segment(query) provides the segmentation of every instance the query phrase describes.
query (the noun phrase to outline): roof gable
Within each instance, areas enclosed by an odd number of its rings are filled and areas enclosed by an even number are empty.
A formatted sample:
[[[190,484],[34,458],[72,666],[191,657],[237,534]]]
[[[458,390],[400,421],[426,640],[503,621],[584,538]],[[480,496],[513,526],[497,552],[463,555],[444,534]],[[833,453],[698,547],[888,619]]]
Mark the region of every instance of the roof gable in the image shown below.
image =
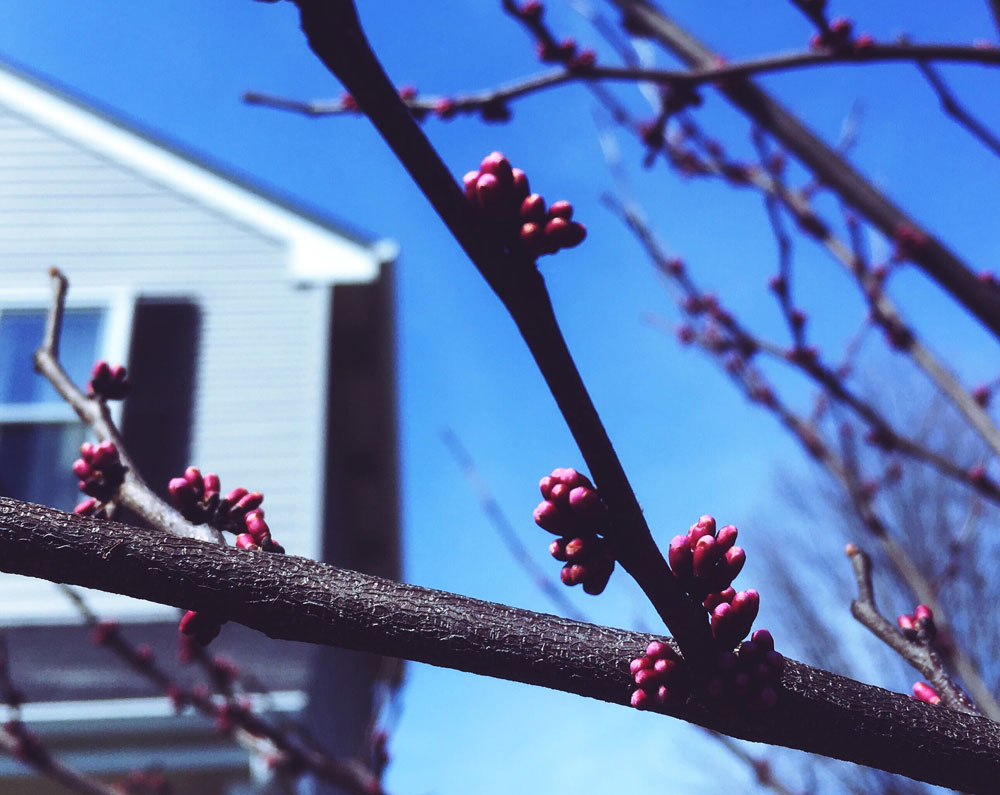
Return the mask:
[[[140,132],[0,63],[0,103],[11,111],[108,160],[120,165],[165,188],[258,231],[263,235],[287,242],[289,276],[306,281],[341,282],[365,282],[376,278],[381,264],[395,258],[398,251],[396,244],[387,240],[365,240],[250,185],[244,180],[216,169]]]

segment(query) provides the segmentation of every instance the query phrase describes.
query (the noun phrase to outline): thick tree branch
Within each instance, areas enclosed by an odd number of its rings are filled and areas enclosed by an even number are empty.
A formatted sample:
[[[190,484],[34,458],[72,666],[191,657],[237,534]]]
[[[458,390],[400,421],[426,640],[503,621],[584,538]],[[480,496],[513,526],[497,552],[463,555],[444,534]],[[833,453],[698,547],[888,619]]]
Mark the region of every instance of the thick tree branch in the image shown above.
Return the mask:
[[[587,624],[367,576],[298,557],[261,554],[163,534],[0,498],[0,569],[105,590],[208,613],[249,626],[274,637],[358,649],[551,688],[625,705],[633,686],[627,663],[651,639],[649,635]],[[801,749],[870,766],[968,792],[993,792],[1000,772],[1000,726],[986,719],[937,707],[788,660],[777,707],[765,714],[746,714],[696,697],[668,714],[740,738]]]
[[[362,32],[353,3],[348,0],[295,0],[309,45],[325,65],[343,83],[389,145],[492,289],[505,305],[530,350],[584,458],[608,508],[616,558],[640,586],[690,659],[707,660],[715,654],[704,608],[683,590],[654,542],[627,477],[580,376],[560,330],[545,285],[532,259],[507,249],[477,217],[456,182],[398,96]]]

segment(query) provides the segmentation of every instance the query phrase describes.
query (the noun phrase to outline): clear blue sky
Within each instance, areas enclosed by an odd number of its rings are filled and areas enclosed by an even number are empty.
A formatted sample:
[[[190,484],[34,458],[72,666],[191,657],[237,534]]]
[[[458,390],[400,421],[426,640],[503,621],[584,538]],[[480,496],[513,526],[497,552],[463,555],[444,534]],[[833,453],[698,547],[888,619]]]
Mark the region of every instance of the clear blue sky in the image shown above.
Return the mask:
[[[538,478],[555,466],[583,464],[513,325],[368,123],[360,118],[313,120],[241,104],[240,93],[250,89],[299,98],[335,97],[341,89],[306,48],[291,4],[266,5],[244,0],[147,0],[141,3],[34,0],[0,5],[0,55],[228,167],[401,246],[399,289],[406,577],[416,583],[540,610],[552,609],[501,546],[437,434],[452,426],[475,457],[486,480],[555,578],[558,566],[544,554],[549,538],[530,523]],[[642,322],[647,311],[677,320],[677,312],[635,243],[597,200],[612,184],[596,137],[607,121],[582,87],[570,86],[520,101],[507,125],[486,125],[472,118],[426,122],[427,134],[458,177],[494,148],[506,152],[548,199],[571,198],[590,233],[584,246],[541,261],[559,319],[651,523],[663,543],[704,512],[738,525],[751,560],[740,584],[758,587],[769,610],[763,550],[780,524],[774,468],[804,469],[803,457],[772,421],[736,396],[712,364]],[[746,773],[695,732],[647,715],[550,692],[412,665],[387,784],[399,793],[627,791],[669,781],[677,791],[711,793],[730,775],[738,791],[750,786]],[[856,100],[861,103],[859,140],[851,156],[861,169],[978,268],[1000,268],[993,195],[1000,164],[937,113],[936,100],[911,67],[896,65],[870,69],[832,68],[769,77],[764,83],[831,141]],[[759,197],[711,183],[683,180],[660,165],[645,172],[633,141],[618,135],[631,185],[668,250],[688,259],[697,278],[756,327],[783,339],[779,314],[763,287],[777,260]],[[434,94],[477,90],[541,71],[526,35],[493,2],[360,2],[364,24],[392,79]],[[672,13],[730,59],[803,46],[811,29],[788,3],[685,0],[668,4]],[[909,4],[882,1],[832,5],[882,41],[905,31],[917,40],[967,42],[996,35],[983,0]],[[895,297],[971,386],[996,376],[1000,361],[974,324],[917,276],[904,276]],[[861,311],[837,265],[804,241],[797,246],[798,287],[820,344],[835,353]],[[573,590],[572,598],[599,622],[630,627],[649,612],[620,571],[597,600]],[[1000,83],[995,72],[968,66],[945,68],[963,98],[1000,127]],[[751,156],[746,124],[713,98],[698,116],[731,150]],[[555,28],[612,57],[567,3],[551,2]],[[702,752],[711,764],[688,762]],[[877,682],[901,690],[906,682]]]

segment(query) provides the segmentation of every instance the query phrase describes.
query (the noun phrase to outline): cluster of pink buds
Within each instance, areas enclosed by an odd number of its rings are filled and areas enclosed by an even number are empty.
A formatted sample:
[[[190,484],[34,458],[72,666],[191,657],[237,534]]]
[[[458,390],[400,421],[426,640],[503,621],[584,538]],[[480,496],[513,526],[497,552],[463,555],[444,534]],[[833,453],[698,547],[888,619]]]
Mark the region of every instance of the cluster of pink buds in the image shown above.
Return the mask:
[[[809,40],[810,49],[831,49],[840,50],[850,47],[853,42],[853,25],[850,20],[842,17],[833,20],[829,23],[827,31],[815,33]]]
[[[706,684],[706,691],[711,698],[733,705],[740,705],[753,710],[768,710],[777,703],[781,675],[784,665],[784,657],[774,649],[773,637],[766,629],[755,631],[750,641],[743,642],[735,652],[724,652],[719,656],[713,673]]]
[[[674,575],[691,595],[702,601],[711,594],[717,594],[726,590],[741,570],[747,558],[743,549],[734,545],[738,534],[737,528],[731,524],[717,530],[715,518],[706,514],[690,527],[687,533],[673,538],[669,545],[668,561]]]
[[[596,595],[604,590],[616,564],[604,535],[606,520],[606,509],[593,485],[587,477],[571,468],[557,468],[548,476],[542,478],[539,485],[543,500],[535,509],[533,514],[535,522],[545,530],[559,536],[550,546],[550,552],[555,559],[565,563],[561,573],[562,582],[569,586],[582,584],[585,592]]]
[[[545,201],[539,194],[531,194],[527,178],[523,171],[512,167],[506,157],[498,152],[493,152],[483,160],[478,171],[470,171],[463,178],[466,196],[482,217],[494,227],[499,237],[513,250],[534,258],[579,245],[587,234],[584,226],[572,220],[573,206],[567,201],[557,201],[546,209]]]
[[[217,475],[209,473],[203,475],[197,467],[188,467],[182,477],[174,478],[169,481],[168,490],[175,507],[191,522],[209,524],[219,529],[237,535],[235,545],[242,549],[260,549],[271,552],[284,553],[284,548],[273,540],[261,507],[264,497],[260,492],[251,492],[242,487],[234,488],[224,496],[220,496],[220,481]]]
[[[928,642],[932,640],[936,634],[936,629],[931,608],[924,604],[916,605],[913,614],[905,614],[898,616],[897,623],[902,633],[908,640]]]
[[[941,698],[936,690],[925,682],[920,681],[915,683],[912,688],[913,692],[913,697],[917,700],[933,705],[937,705],[941,702]]]
[[[128,380],[125,367],[121,365],[111,366],[105,361],[101,360],[96,363],[92,371],[91,379],[88,385],[88,397],[98,397],[105,400],[122,400],[128,395],[131,389],[131,382]]]
[[[753,589],[737,592],[730,586],[721,592],[709,594],[704,601],[704,605],[710,614],[710,625],[712,634],[719,646],[727,649],[732,648],[749,633],[759,610],[759,593]]]
[[[103,441],[96,445],[85,442],[80,448],[81,458],[75,461],[72,468],[73,473],[79,478],[79,490],[103,504],[113,498],[124,481],[125,468],[122,464],[115,444],[109,441]],[[84,514],[84,503],[76,507]]]
[[[186,519],[196,524],[209,523],[215,518],[220,500],[220,481],[217,475],[210,473],[203,474],[194,466],[186,468],[183,476],[171,479],[168,484],[168,492],[174,505]]]
[[[638,688],[631,694],[631,705],[638,709],[649,709],[681,703],[686,699],[691,689],[691,683],[686,664],[667,642],[653,641],[647,647],[644,655],[631,661],[630,671]]]

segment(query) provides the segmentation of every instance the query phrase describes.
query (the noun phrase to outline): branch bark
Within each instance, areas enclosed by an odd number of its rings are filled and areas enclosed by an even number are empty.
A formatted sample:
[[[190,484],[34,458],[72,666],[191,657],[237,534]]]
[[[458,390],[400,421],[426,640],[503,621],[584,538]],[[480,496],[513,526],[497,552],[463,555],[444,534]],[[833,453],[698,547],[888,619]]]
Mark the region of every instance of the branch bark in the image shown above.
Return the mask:
[[[213,613],[274,637],[363,650],[550,688],[626,706],[633,685],[627,664],[654,636],[583,623],[363,575],[299,557],[260,554],[75,515],[0,497],[0,570],[106,590],[174,606]],[[693,698],[667,714],[738,738],[795,748],[862,764],[968,792],[993,792],[1000,773],[1000,726],[987,719],[936,707],[789,660],[782,677],[778,706],[764,714],[741,713],[705,699]]]

